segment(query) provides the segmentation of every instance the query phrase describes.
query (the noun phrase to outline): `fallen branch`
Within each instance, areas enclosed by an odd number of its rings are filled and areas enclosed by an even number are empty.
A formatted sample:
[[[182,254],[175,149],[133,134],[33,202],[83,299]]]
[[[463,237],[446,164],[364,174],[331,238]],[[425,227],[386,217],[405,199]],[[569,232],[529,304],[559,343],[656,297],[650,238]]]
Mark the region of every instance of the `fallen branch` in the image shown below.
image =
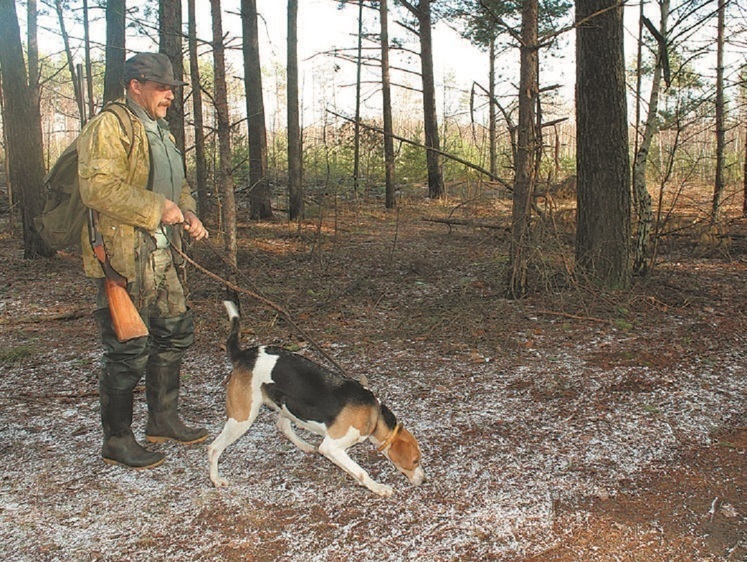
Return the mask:
[[[90,309],[76,309],[71,311],[63,312],[52,314],[45,314],[24,316],[19,318],[13,317],[14,318],[5,317],[0,319],[0,324],[18,324],[41,323],[49,321],[67,320],[76,319],[90,314]]]
[[[561,317],[578,320],[584,320],[607,324],[611,324],[612,322],[608,320],[593,317],[579,316],[566,313],[546,310],[540,310],[536,313],[541,314],[559,316]]]
[[[422,221],[446,224],[450,227],[453,225],[467,226],[477,228],[484,228],[509,231],[510,229],[503,225],[494,224],[477,221],[461,219],[454,219],[432,218],[423,217]]]

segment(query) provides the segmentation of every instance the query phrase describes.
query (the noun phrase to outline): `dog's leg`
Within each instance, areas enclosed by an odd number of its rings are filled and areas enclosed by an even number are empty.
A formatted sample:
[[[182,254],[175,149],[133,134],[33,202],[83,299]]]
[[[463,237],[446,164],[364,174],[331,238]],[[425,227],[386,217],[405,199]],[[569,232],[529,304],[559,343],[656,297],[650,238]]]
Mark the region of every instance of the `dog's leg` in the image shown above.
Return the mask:
[[[227,421],[222,431],[219,435],[208,447],[209,470],[210,478],[213,483],[216,487],[223,487],[229,484],[228,480],[220,476],[218,466],[219,459],[223,451],[245,433],[249,429],[256,418],[256,413],[247,420],[240,422],[232,418]]]
[[[277,428],[294,444],[302,451],[305,453],[311,454],[316,453],[317,449],[315,447],[304,440],[294,431],[291,420],[280,414],[277,419]]]
[[[348,456],[344,447],[340,447],[340,441],[346,441],[333,439],[328,436],[322,442],[319,447],[319,452],[351,476],[362,485],[378,495],[384,497],[389,497],[393,495],[393,490],[390,486],[378,483],[371,478],[367,472]]]

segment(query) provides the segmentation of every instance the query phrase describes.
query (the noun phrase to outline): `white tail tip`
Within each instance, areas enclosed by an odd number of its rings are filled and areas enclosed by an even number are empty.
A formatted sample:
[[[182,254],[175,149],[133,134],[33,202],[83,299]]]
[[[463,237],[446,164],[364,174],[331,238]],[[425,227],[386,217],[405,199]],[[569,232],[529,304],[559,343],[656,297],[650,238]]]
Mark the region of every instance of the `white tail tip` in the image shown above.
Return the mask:
[[[227,311],[230,320],[231,320],[240,316],[238,309],[235,303],[227,300],[222,302],[223,303]]]

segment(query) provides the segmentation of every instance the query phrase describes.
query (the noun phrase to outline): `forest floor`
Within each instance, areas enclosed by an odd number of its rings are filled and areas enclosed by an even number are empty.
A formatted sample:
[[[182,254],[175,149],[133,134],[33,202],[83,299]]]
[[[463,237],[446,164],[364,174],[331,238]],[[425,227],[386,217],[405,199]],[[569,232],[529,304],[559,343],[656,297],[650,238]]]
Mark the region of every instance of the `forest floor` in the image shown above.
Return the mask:
[[[185,447],[169,444],[152,446],[168,454],[166,463],[151,471],[130,471],[102,463],[96,376],[101,352],[92,318],[93,290],[74,251],[48,260],[24,260],[21,241],[3,214],[0,235],[0,558],[17,561],[108,560],[397,561],[405,560],[670,561],[747,560],[747,220],[734,217],[721,232],[728,235],[715,245],[692,227],[660,240],[656,270],[625,291],[605,292],[571,276],[573,257],[569,221],[556,211],[553,226],[537,236],[529,274],[529,294],[519,301],[506,298],[508,207],[480,203],[480,211],[452,201],[434,202],[402,198],[399,211],[385,212],[379,203],[340,203],[298,227],[281,220],[240,225],[239,284],[283,306],[301,328],[353,377],[365,374],[373,391],[419,439],[428,481],[415,488],[366,442],[349,452],[376,479],[396,488],[392,499],[376,497],[320,456],[305,455],[279,435],[269,412],[264,411],[250,431],[224,452],[220,468],[232,486],[215,490],[208,477],[205,444]],[[218,434],[224,422],[224,379],[230,368],[222,347],[227,328],[223,287],[210,277],[190,269],[191,304],[196,317],[196,342],[185,360],[180,408],[184,418]],[[324,364],[327,360],[287,320],[248,296],[242,296],[243,344],[284,344]],[[227,273],[212,241],[192,247],[194,260],[222,276]],[[146,413],[142,388],[138,389],[134,430],[142,440]],[[480,225],[449,225],[425,219],[479,219]]]

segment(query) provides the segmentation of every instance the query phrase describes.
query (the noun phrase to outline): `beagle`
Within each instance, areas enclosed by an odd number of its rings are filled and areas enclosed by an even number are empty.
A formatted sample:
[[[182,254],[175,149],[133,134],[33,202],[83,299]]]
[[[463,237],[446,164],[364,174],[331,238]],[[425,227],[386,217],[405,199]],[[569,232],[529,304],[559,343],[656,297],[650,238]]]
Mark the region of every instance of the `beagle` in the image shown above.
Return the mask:
[[[378,401],[370,390],[354,380],[332,372],[302,356],[278,347],[254,347],[242,350],[239,343],[240,319],[236,304],[224,301],[232,325],[226,344],[234,367],[228,378],[226,404],[227,421],[221,433],[208,448],[210,479],[216,487],[226,486],[229,482],[219,474],[218,461],[223,451],[250,428],[263,403],[278,413],[277,427],[289,440],[305,453],[319,452],[374,493],[387,498],[394,493],[391,487],[374,481],[367,472],[348,456],[346,449],[368,438],[386,458],[416,486],[425,481],[425,473],[420,465],[421,455],[417,441],[386,406]],[[301,438],[294,430],[293,424],[323,437],[318,449]]]

